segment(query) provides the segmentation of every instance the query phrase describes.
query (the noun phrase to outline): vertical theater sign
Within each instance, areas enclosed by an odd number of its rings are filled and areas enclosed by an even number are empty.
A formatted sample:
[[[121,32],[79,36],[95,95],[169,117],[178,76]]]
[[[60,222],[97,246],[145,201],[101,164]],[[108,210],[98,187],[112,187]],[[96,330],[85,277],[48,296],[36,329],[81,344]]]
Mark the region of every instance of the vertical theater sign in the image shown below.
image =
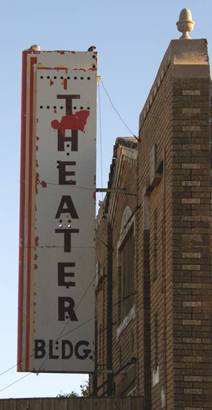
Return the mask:
[[[94,298],[95,252],[94,234],[95,224],[95,183],[96,109],[96,70],[97,56],[95,52],[50,51],[39,51],[33,47],[23,53],[21,171],[20,246],[19,292],[18,350],[18,370],[28,372],[92,372],[94,368]]]

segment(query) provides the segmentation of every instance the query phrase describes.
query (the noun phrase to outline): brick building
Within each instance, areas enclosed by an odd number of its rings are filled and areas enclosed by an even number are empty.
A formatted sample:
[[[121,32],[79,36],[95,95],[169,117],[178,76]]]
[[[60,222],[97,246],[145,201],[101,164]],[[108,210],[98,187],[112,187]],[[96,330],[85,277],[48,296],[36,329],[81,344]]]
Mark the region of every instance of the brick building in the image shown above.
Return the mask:
[[[97,249],[98,281],[96,289],[96,323],[97,329],[96,374],[94,378],[94,393],[98,395],[144,395],[145,409],[170,409],[199,410],[212,408],[212,321],[211,210],[210,152],[211,138],[211,86],[210,71],[206,40],[179,39],[171,41],[163,59],[155,80],[140,116],[138,141],[132,138],[118,138],[115,145],[108,186],[109,190],[101,207],[97,222]]]
[[[133,275],[135,275],[135,212],[137,201],[136,191],[137,187],[136,171],[137,165],[137,142],[135,138],[117,138],[114,148],[113,157],[109,178],[108,189],[112,190],[107,195],[100,209],[97,221],[97,233],[96,237],[97,255],[96,311],[97,325],[97,349],[96,353],[97,367],[96,393],[101,396],[109,393],[119,395],[127,394],[135,388],[135,345],[136,335],[135,320],[125,324],[124,319],[129,316],[134,320],[135,314],[135,293]]]

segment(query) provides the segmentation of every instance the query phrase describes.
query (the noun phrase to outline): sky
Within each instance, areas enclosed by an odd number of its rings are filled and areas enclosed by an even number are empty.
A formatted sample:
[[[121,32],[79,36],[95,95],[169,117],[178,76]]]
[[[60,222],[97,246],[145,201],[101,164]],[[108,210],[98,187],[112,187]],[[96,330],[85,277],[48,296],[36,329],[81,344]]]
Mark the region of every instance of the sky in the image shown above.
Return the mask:
[[[0,23],[1,49],[0,82],[1,100],[0,104],[2,127],[0,145],[2,156],[0,168],[1,176],[1,201],[0,205],[2,218],[1,222],[0,251],[1,255],[0,276],[0,326],[1,330],[0,349],[0,398],[37,397],[52,397],[73,391],[80,392],[80,385],[87,379],[86,375],[59,374],[36,375],[29,373],[16,373],[18,266],[19,195],[20,141],[20,124],[21,52],[33,44],[39,44],[43,50],[56,50],[54,49],[85,51],[91,45],[96,45],[99,56],[99,71],[104,87],[100,81],[97,126],[97,187],[106,187],[114,142],[117,136],[130,136],[130,130],[137,136],[138,130],[138,118],[156,74],[164,53],[171,39],[178,39],[180,35],[176,28],[180,10],[185,7],[191,8],[196,25],[191,38],[208,38],[209,56],[212,56],[212,4],[211,0],[172,1],[168,0],[130,0],[80,0],[82,1],[65,0],[61,3],[54,0],[38,0],[34,2],[27,0],[3,1],[1,5]],[[116,111],[120,114],[127,126],[124,125]],[[102,198],[98,194],[97,201]],[[110,95],[110,101],[105,91]]]

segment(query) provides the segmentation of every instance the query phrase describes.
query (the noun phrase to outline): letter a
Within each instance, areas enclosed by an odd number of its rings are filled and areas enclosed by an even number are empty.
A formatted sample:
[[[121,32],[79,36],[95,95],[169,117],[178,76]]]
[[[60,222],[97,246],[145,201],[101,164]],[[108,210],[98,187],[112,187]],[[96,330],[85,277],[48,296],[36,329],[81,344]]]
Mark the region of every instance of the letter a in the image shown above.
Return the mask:
[[[77,219],[79,218],[75,207],[73,202],[71,196],[62,196],[58,209],[56,214],[56,218],[60,218],[61,214],[65,213],[69,213],[71,218],[73,219]]]

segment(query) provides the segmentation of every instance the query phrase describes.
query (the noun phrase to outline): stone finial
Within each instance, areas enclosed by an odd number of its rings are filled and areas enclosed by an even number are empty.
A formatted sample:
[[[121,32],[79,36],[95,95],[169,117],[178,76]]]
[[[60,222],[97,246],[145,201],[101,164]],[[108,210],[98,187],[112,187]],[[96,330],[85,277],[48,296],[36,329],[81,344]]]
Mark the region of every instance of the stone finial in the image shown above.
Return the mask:
[[[33,44],[30,48],[31,51],[36,51],[34,52],[39,51],[41,50],[41,47],[39,45]]]
[[[190,39],[189,31],[190,32],[193,30],[195,23],[192,18],[192,14],[190,9],[189,9],[183,8],[180,13],[179,20],[176,24],[178,29],[178,31],[182,32],[182,36],[179,38],[184,39]]]

